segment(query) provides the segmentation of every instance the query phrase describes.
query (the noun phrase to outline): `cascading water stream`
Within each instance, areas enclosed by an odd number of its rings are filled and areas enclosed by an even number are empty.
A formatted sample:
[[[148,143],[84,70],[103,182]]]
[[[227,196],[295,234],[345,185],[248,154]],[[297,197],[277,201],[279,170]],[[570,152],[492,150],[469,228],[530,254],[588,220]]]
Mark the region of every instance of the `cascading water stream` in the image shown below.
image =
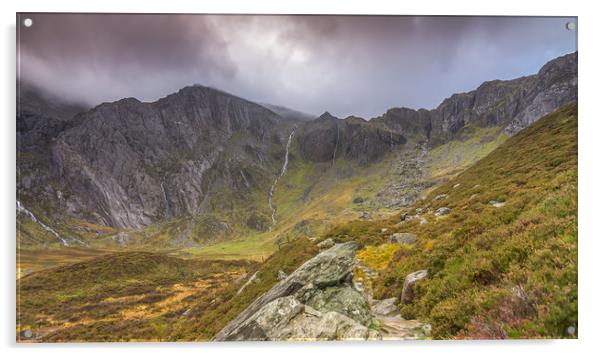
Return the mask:
[[[333,167],[335,163],[336,155],[336,150],[337,152],[340,136],[340,130],[338,124],[337,125],[337,136],[335,144],[335,147],[333,152],[332,159],[331,167]]]
[[[296,127],[291,131],[287,141],[284,160],[282,168],[280,173],[275,179],[269,191],[268,196],[268,205],[272,212],[271,218],[272,220],[272,224],[269,229],[271,231],[274,226],[275,226],[277,222],[276,217],[276,209],[273,205],[273,197],[274,191],[280,178],[284,176],[286,172],[289,160],[289,151],[292,140]]]
[[[33,221],[37,223],[44,229],[52,234],[61,242],[63,246],[69,246],[68,242],[62,237],[53,229],[42,222],[38,219],[36,217],[33,213],[23,206],[19,200],[18,199],[16,203],[17,205],[17,210],[22,213],[26,215]]]
[[[163,195],[165,207],[165,218],[170,218],[171,216],[170,205],[168,199],[167,193],[164,186],[164,181],[162,180],[160,184],[160,185]]]

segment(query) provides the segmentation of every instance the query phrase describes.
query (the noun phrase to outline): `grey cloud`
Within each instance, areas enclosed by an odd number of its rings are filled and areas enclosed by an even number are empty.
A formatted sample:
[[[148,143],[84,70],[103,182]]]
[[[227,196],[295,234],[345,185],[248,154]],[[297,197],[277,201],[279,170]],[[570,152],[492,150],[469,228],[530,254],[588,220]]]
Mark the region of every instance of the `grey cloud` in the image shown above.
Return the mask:
[[[31,29],[20,28],[20,76],[58,95],[94,103],[131,96],[146,100],[154,100],[187,85],[198,83],[214,86],[252,100],[283,105],[316,114],[327,110],[339,116],[356,115],[373,118],[393,106],[423,107],[432,108],[452,93],[470,90],[486,80],[511,78],[533,73],[548,60],[576,49],[576,33],[565,30],[564,25],[570,18],[514,17],[411,17],[389,16],[274,16],[214,15],[121,15],[31,14],[34,24]]]

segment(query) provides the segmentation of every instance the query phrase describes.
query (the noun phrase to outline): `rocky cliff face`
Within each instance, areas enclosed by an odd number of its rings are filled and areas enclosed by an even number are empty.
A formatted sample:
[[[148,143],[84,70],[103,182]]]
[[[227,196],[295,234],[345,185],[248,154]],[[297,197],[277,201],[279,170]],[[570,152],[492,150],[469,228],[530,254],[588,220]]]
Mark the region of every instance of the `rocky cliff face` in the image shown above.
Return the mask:
[[[226,187],[241,193],[254,189],[263,189],[275,159],[272,155],[271,145],[279,142],[278,129],[283,127],[276,114],[259,105],[214,89],[193,85],[154,103],[143,103],[131,97],[114,103],[105,103],[81,115],[78,119],[81,124],[61,133],[51,150],[57,177],[68,184],[71,191],[66,204],[73,215],[89,210],[96,220],[108,225],[124,228],[139,228],[165,218],[200,213],[205,198],[210,198],[210,192]]]
[[[41,153],[47,150],[52,140],[56,138],[61,132],[78,124],[73,119],[76,114],[87,110],[86,106],[82,104],[64,102],[59,99],[43,93],[36,87],[28,83],[19,81],[17,84],[17,90],[19,97],[17,104],[17,116],[16,120],[17,138],[17,153],[35,152]]]
[[[45,93],[29,83],[19,81],[16,86],[19,99],[17,103],[16,128],[17,179],[17,200],[23,204],[26,199],[29,207],[29,202],[56,202],[58,191],[52,187],[53,176],[50,148],[60,134],[66,130],[75,126],[79,123],[74,117],[78,113],[86,110],[85,105],[66,102]]]
[[[462,128],[468,125],[483,127],[500,126],[512,134],[529,125],[542,116],[576,99],[577,95],[577,53],[572,53],[546,63],[537,74],[507,81],[497,80],[486,82],[471,92],[451,95],[434,110],[399,108],[392,108],[381,116],[367,121],[353,116],[340,121],[327,112],[315,120],[303,125],[298,136],[303,156],[309,160],[317,162],[326,162],[337,157],[342,157],[366,163],[373,162],[408,140],[420,143],[427,142],[431,146],[436,146],[457,137]]]
[[[316,162],[326,162],[333,161],[338,158],[344,158],[358,161],[364,165],[375,161],[391,150],[406,142],[405,138],[398,132],[371,124],[366,120],[355,117],[351,117],[341,120],[326,112],[317,119],[301,126],[298,136],[301,152],[304,158]]]
[[[423,109],[417,110],[406,108],[390,108],[385,114],[378,118],[371,120],[373,123],[377,123],[383,126],[409,137],[415,138],[419,141],[426,141],[430,136],[432,128],[431,121],[431,115],[430,111]]]
[[[560,107],[571,101],[577,100],[578,88],[578,81],[577,74],[578,70],[577,57],[577,53],[573,53],[551,61],[541,68],[537,75],[523,88],[522,99],[518,101],[517,107],[520,109],[506,128],[507,132],[514,133],[530,125],[543,116],[554,111]]]
[[[529,125],[539,118],[572,101],[577,100],[577,52],[555,59],[544,65],[537,74],[507,81],[496,80],[483,83],[477,89],[467,93],[455,94],[445,100],[435,109],[428,111],[423,109],[415,110],[405,108],[391,109],[380,117],[371,120],[406,136],[414,137],[420,140],[428,139],[432,147],[454,138],[465,125],[488,126],[500,126],[505,128],[507,132],[514,133]]]

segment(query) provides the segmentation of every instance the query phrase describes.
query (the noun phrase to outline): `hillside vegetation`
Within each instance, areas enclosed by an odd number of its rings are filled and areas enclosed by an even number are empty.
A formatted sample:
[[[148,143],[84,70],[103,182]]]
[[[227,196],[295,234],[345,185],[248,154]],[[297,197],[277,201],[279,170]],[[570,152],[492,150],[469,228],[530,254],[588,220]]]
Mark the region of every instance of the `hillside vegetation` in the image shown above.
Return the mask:
[[[399,217],[380,222],[354,222],[336,227],[327,236],[339,241],[355,240],[368,248],[387,242],[390,234],[396,232],[415,233],[419,238],[414,246],[401,249],[392,256],[385,269],[374,282],[376,298],[399,297],[406,276],[412,271],[428,269],[429,277],[417,283],[414,301],[400,306],[403,317],[424,319],[432,324],[434,338],[491,338],[576,337],[577,323],[577,105],[572,103],[541,119],[508,140],[490,154],[455,178],[433,190],[425,199],[404,210],[405,220],[399,223]],[[437,217],[433,213],[442,206],[450,209],[450,214]]]
[[[17,280],[17,323],[18,341],[25,342],[31,340],[53,342],[78,341],[103,341],[168,340],[174,320],[190,313],[194,306],[199,313],[205,308],[210,308],[222,294],[221,290],[256,266],[252,261],[205,261],[177,258],[158,253],[140,252],[121,252],[98,257],[86,261],[33,273]],[[26,337],[25,331],[31,331],[31,337]]]
[[[405,277],[411,272],[427,269],[429,277],[416,283],[414,301],[398,306],[406,319],[417,318],[432,325],[433,338],[517,338],[576,337],[578,328],[577,317],[577,104],[570,104],[543,118],[535,124],[512,137],[464,172],[433,190],[424,198],[401,212],[406,218],[401,222],[400,215],[380,221],[354,221],[337,225],[315,242],[302,237],[290,243],[287,248],[276,252],[260,270],[263,277],[252,292],[245,291],[219,308],[241,310],[259,295],[258,290],[266,291],[276,283],[276,274],[279,268],[289,272],[291,264],[287,262],[309,254],[308,247],[331,237],[335,242],[356,241],[361,249],[357,254],[359,261],[377,271],[377,277],[368,282],[374,289],[374,297],[380,299],[395,297],[398,304]],[[202,329],[209,335],[234,318],[236,314],[214,312],[209,329]],[[397,232],[415,233],[418,238],[415,244],[399,246],[390,243],[390,236]],[[450,214],[436,217],[434,212],[441,207],[450,208]],[[367,277],[358,269],[358,276]]]

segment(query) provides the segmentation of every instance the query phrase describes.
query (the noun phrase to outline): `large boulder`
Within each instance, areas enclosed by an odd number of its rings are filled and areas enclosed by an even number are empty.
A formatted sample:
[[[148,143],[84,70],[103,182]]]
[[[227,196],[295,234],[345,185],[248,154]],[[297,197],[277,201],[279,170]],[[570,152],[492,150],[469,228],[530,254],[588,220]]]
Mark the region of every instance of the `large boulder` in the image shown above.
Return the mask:
[[[491,200],[490,202],[489,200],[489,204],[495,207],[496,208],[500,208],[504,206],[505,206],[505,204],[504,202],[500,202],[495,200]]]
[[[451,211],[451,209],[447,207],[440,207],[442,208],[438,208],[434,213],[434,215],[438,217],[442,216],[449,215]]]
[[[417,237],[415,234],[409,233],[395,233],[391,235],[390,240],[391,243],[395,243],[409,245],[413,244],[417,241]]]
[[[401,297],[401,302],[407,304],[413,301],[415,295],[414,291],[414,287],[417,282],[428,277],[428,270],[420,270],[411,273],[406,276],[403,287]]]
[[[378,338],[368,327],[372,321],[369,305],[363,295],[352,286],[352,272],[356,265],[355,253],[356,247],[354,241],[341,244],[337,244],[306,262],[300,267],[266,293],[258,298],[224,328],[213,339],[217,341],[238,340],[317,340]]]
[[[304,310],[304,306],[292,296],[288,296],[273,300],[262,307],[254,314],[242,322],[238,327],[235,333],[229,334],[225,340],[232,341],[257,341],[273,339],[278,331],[284,327],[297,315]]]
[[[318,243],[316,246],[321,249],[327,249],[333,247],[335,244],[332,238],[328,238]]]
[[[399,309],[396,304],[396,298],[389,298],[377,302],[371,307],[373,315],[388,317],[394,316],[400,313]]]

